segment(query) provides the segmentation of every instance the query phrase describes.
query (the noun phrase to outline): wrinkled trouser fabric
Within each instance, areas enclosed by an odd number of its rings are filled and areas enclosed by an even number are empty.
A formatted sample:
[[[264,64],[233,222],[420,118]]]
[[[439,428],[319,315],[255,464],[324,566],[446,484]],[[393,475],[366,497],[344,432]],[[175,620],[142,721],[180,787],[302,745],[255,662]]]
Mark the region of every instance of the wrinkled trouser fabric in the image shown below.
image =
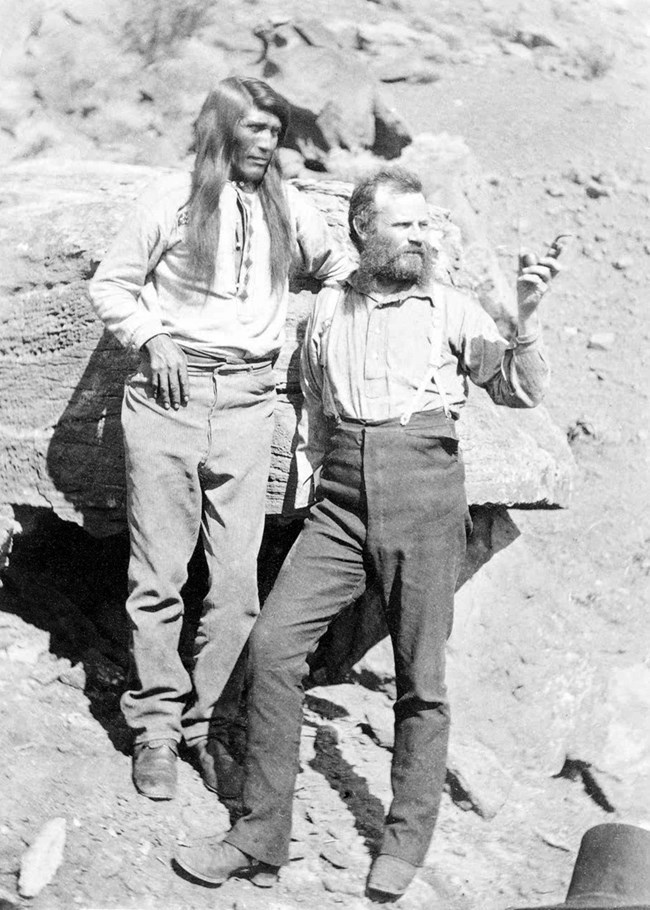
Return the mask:
[[[298,762],[306,658],[337,613],[354,602],[367,586],[377,585],[392,641],[396,665],[395,742],[391,773],[393,798],[386,821],[380,851],[421,866],[431,840],[445,778],[449,715],[445,681],[445,644],[452,627],[454,591],[466,549],[466,503],[463,468],[454,439],[440,437],[440,418],[417,413],[405,428],[396,423],[367,426],[339,424],[322,470],[320,496],[284,565],[251,635],[248,666],[249,704],[244,813],[225,839],[259,860],[278,866],[288,861],[292,805]]]
[[[127,607],[131,631],[130,675],[121,705],[136,744],[166,738],[191,742],[213,731],[236,713],[239,696],[238,678],[243,662],[238,660],[259,611],[256,562],[264,526],[265,496],[269,471],[275,395],[274,373],[270,364],[238,366],[222,364],[214,369],[190,372],[190,400],[186,408],[163,410],[148,391],[144,374],[136,374],[126,385],[122,413],[126,460],[127,510],[130,535],[129,592]],[[183,615],[182,588],[187,579],[187,566],[200,536],[205,553],[210,581],[195,642],[193,671],[191,678],[180,659],[179,644]]]

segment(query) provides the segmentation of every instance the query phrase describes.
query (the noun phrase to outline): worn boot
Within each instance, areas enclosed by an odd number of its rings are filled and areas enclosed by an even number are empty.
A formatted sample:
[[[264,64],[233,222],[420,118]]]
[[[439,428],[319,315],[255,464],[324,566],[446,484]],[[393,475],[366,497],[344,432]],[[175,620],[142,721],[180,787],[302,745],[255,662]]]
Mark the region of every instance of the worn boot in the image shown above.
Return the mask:
[[[373,862],[368,878],[366,892],[368,897],[390,897],[395,899],[404,893],[413,879],[417,871],[417,867],[406,861],[394,856],[386,854],[380,854]]]
[[[276,867],[259,862],[233,845],[209,836],[193,846],[181,846],[175,857],[175,862],[182,870],[203,883],[214,885],[221,884],[234,874],[247,875],[252,883],[258,887],[271,887],[278,880],[278,871]]]
[[[155,800],[170,800],[175,796],[177,780],[177,769],[176,764],[178,753],[178,744],[173,740],[159,740],[146,743],[134,745],[133,756],[132,778],[137,791],[148,798]]]
[[[226,746],[218,739],[214,737],[207,737],[191,743],[188,747],[192,761],[201,775],[206,788],[216,793],[223,799],[235,799],[240,796],[243,783],[243,770],[233,757]]]

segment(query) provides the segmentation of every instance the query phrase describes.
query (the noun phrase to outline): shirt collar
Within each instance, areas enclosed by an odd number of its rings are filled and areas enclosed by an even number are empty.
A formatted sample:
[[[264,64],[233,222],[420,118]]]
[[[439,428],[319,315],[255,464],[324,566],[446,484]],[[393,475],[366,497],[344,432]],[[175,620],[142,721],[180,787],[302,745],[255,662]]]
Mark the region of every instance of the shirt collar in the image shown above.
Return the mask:
[[[394,294],[377,296],[370,292],[365,284],[360,278],[358,270],[354,270],[345,281],[347,285],[359,294],[367,298],[377,304],[386,304],[404,300],[408,298],[415,298],[428,300],[434,305],[434,297],[433,288],[431,283],[424,287],[414,284],[403,290],[395,292]]]

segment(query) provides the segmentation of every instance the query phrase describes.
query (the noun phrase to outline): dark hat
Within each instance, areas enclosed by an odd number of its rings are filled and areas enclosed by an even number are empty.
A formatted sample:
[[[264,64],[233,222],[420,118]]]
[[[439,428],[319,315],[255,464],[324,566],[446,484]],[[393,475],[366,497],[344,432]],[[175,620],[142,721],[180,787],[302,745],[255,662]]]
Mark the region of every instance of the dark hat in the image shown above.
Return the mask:
[[[650,910],[650,831],[629,824],[602,824],[589,829],[582,838],[566,900],[563,904],[545,905],[534,910]]]

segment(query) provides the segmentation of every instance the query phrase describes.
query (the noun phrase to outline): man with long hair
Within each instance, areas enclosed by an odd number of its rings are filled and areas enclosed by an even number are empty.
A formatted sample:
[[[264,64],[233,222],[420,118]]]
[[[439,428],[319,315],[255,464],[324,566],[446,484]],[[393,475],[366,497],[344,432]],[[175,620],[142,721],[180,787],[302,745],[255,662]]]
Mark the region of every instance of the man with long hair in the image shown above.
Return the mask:
[[[178,171],[148,189],[124,224],[91,283],[90,292],[97,314],[122,343],[142,352],[142,369],[127,380],[122,413],[126,458],[128,519],[131,543],[127,610],[131,626],[130,674],[121,709],[134,736],[133,779],[138,792],[153,799],[172,799],[176,788],[178,744],[184,738],[208,788],[225,797],[236,795],[240,778],[229,748],[228,723],[237,711],[243,649],[259,610],[255,564],[263,530],[266,485],[269,473],[275,392],[273,364],[281,345],[288,300],[288,276],[293,267],[324,281],[341,278],[349,271],[346,258],[335,248],[324,218],[295,188],[284,183],[275,151],[287,132],[289,105],[263,81],[229,77],[208,94],[195,124],[195,161],[191,175]],[[189,676],[178,653],[183,611],[182,592],[191,556],[200,537],[206,558],[210,583],[195,641],[193,673]]]
[[[445,678],[445,647],[452,623],[455,587],[464,558],[469,519],[456,425],[466,400],[469,380],[486,389],[496,403],[512,407],[533,407],[542,399],[549,373],[539,340],[538,304],[558,269],[555,246],[539,261],[531,253],[523,257],[518,285],[518,335],[511,345],[502,337],[490,316],[464,292],[434,282],[427,207],[418,176],[398,168],[379,171],[356,186],[349,207],[350,234],[360,253],[358,269],[340,286],[321,289],[307,327],[300,361],[304,401],[296,459],[305,494],[315,487],[315,504],[268,597],[250,642],[247,745],[242,815],[223,840],[210,838],[179,849],[177,864],[201,882],[217,884],[246,869],[255,884],[269,886],[288,857],[293,796],[298,768],[303,680],[307,673],[307,657],[338,613],[355,602],[369,585],[378,592],[394,649],[397,698],[394,705],[395,739],[391,769],[393,798],[367,882],[368,896],[381,901],[401,896],[424,861],[434,828],[445,778],[449,715]]]

